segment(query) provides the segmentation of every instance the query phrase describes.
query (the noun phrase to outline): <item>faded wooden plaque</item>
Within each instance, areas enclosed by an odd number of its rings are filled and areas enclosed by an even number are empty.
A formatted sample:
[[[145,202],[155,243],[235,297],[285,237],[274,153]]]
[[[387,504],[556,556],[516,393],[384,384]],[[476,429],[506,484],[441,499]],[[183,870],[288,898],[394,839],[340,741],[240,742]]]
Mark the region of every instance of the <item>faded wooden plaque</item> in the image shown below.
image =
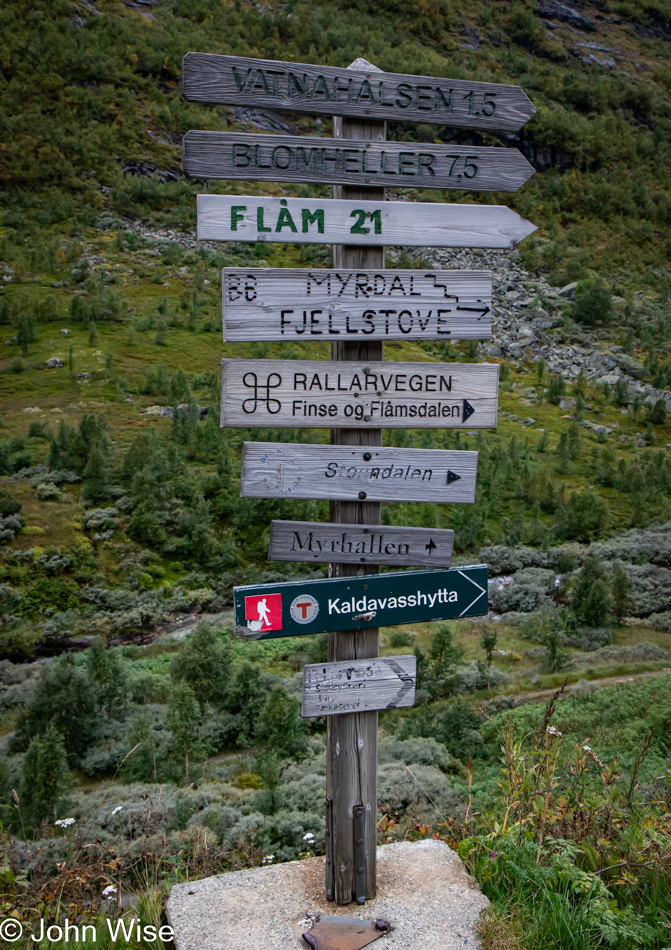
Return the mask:
[[[183,57],[182,92],[187,100],[214,104],[243,105],[342,116],[364,116],[373,119],[387,119],[480,129],[518,130],[535,114],[536,109],[519,86],[381,72],[192,52]]]
[[[223,328],[225,341],[332,340],[419,339],[438,340],[489,339],[491,335],[491,272],[450,270],[425,272],[420,270],[348,269],[313,270],[299,269],[230,268],[222,271]]]
[[[189,177],[207,179],[283,181],[465,190],[515,192],[536,172],[517,148],[438,145],[433,143],[380,142],[279,135],[248,134],[213,131],[189,131],[184,138],[184,170]]]
[[[269,559],[281,561],[322,562],[428,567],[450,567],[454,540],[454,531],[447,529],[431,529],[412,527],[354,525],[273,520],[271,524]]]
[[[448,503],[474,503],[478,453],[473,451],[410,449],[396,447],[243,442],[240,497],[318,499],[337,501],[394,501]],[[378,525],[372,525],[370,530],[378,530]]]
[[[333,199],[279,198],[260,196],[217,195],[200,194],[197,199],[198,240],[250,242],[315,243],[377,246],[382,245],[460,247],[511,248],[537,228],[507,206]]]
[[[301,716],[305,718],[371,710],[389,709],[413,706],[415,697],[417,659],[414,655],[349,660],[322,664],[311,664],[303,666],[303,684]]]
[[[372,362],[368,363],[289,360],[255,360],[223,359],[221,385],[221,427],[286,427],[331,428],[344,426],[354,428],[464,428],[495,428],[497,423],[498,384],[499,366],[495,364]]]

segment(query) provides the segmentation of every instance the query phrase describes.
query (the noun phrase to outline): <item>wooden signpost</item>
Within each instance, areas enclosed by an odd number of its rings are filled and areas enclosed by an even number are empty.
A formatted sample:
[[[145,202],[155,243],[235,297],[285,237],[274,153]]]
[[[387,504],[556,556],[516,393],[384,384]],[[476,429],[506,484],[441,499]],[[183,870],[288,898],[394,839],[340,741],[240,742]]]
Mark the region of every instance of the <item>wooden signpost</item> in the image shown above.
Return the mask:
[[[397,340],[404,339],[444,340],[487,339],[491,338],[491,272],[485,271],[433,270],[360,270],[252,269],[226,268],[222,272],[223,324],[225,341],[299,341],[348,338]]]
[[[389,657],[321,664],[312,664],[303,666],[303,687],[301,713],[302,718],[405,707],[414,705],[415,694],[417,658],[413,655]]]
[[[487,568],[484,564],[446,570],[408,571],[237,587],[233,589],[236,633],[251,640],[305,635],[317,633],[432,621],[486,615],[488,607],[487,592]]]
[[[383,527],[273,520],[271,526],[269,560],[309,562],[334,562],[357,564],[372,564],[396,566],[450,567],[455,533],[451,530],[388,526]]]
[[[499,368],[497,364],[372,362],[367,363],[290,360],[247,360],[223,359],[222,364],[221,393],[221,425],[231,427],[259,426],[324,428],[333,426],[403,428],[463,428],[465,424],[477,428],[496,427]]]
[[[490,205],[448,204],[356,199],[313,199],[254,196],[200,194],[197,198],[197,231],[199,240],[248,242],[267,241],[282,243],[333,243],[370,246],[393,245],[414,246],[511,248],[537,228],[506,206]],[[362,266],[369,268],[376,264],[362,262]]]
[[[303,715],[327,715],[326,898],[342,904],[374,898],[376,891],[377,709],[411,704],[415,678],[406,658],[378,658],[378,626],[482,615],[487,612],[487,567],[377,574],[379,564],[449,565],[454,532],[380,526],[380,500],[473,502],[477,453],[382,448],[382,428],[488,428],[497,425],[498,365],[383,362],[383,339],[482,339],[490,337],[491,275],[487,272],[385,272],[384,245],[511,248],[536,228],[506,206],[385,201],[384,185],[481,190],[517,190],[533,171],[516,149],[387,142],[385,118],[485,130],[518,130],[536,111],[520,87],[386,73],[360,58],[347,69],[190,52],[183,60],[183,94],[192,101],[332,114],[334,139],[191,131],[185,139],[185,170],[194,177],[301,182],[334,182],[333,199],[198,195],[198,239],[219,241],[333,244],[333,269],[320,271],[225,270],[222,279],[225,340],[330,340],[332,361],[222,360],[221,425],[237,427],[331,427],[330,445],[244,443],[241,488],[242,497],[329,498],[331,523],[272,522],[270,557],[284,560],[329,561],[330,579],[238,588],[234,592],[237,632],[251,640],[329,632],[328,663],[305,668]]]
[[[182,90],[186,100],[206,103],[261,107],[340,116],[366,117],[370,119],[426,123],[481,129],[519,130],[537,111],[519,86],[382,72],[359,59],[352,69],[204,53],[190,52],[183,57]]]
[[[467,190],[516,192],[536,171],[516,148],[439,145],[431,143],[377,142],[278,135],[247,134],[210,131],[189,131],[184,139],[184,170],[190,177],[208,179],[285,181]]]
[[[474,503],[478,454],[474,451],[431,450],[359,445],[334,445],[243,442],[240,497],[318,499],[356,504],[360,502],[401,501],[435,503]]]

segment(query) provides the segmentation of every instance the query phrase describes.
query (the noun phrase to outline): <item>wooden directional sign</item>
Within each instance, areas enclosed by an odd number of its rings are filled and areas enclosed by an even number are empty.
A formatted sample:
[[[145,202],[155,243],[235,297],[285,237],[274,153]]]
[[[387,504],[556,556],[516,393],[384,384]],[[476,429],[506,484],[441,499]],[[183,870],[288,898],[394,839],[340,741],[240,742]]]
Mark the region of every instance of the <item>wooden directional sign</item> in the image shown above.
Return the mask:
[[[305,718],[336,714],[408,707],[414,704],[416,680],[416,657],[412,655],[353,660],[321,664],[312,664],[303,666],[303,686],[301,716]]]
[[[449,270],[425,272],[420,270],[337,270],[230,268],[222,271],[224,341],[228,342],[272,340],[329,340],[412,339],[439,340],[486,339],[491,338],[491,272]]]
[[[189,52],[183,57],[182,92],[187,100],[215,104],[244,105],[331,115],[359,116],[481,129],[518,130],[535,114],[536,109],[521,88],[517,86],[331,67],[212,54]]]
[[[474,503],[478,453],[474,451],[424,450],[390,447],[248,442],[243,442],[240,497],[319,499],[338,501],[397,501],[447,503]]]
[[[184,170],[190,177],[211,179],[338,183],[360,185],[516,192],[536,171],[516,148],[460,146],[419,143],[362,141],[279,135],[248,134],[211,131],[189,131],[184,139]]]
[[[326,632],[486,615],[488,610],[487,583],[487,568],[484,564],[447,570],[392,572],[383,574],[234,587],[235,632],[248,639],[266,639]]]
[[[283,561],[331,562],[399,566],[417,566],[435,568],[450,566],[455,532],[447,529],[430,529],[411,527],[381,526],[283,521],[273,520],[271,524],[269,559]]]
[[[200,194],[197,199],[198,240],[249,242],[263,241],[306,244],[321,243],[325,244],[511,248],[537,228],[506,206],[332,199],[279,198],[260,196],[217,195]]]
[[[368,363],[289,360],[255,360],[223,359],[222,364],[221,399],[221,427],[296,427],[329,428],[333,427],[442,428],[493,428],[497,425],[498,364],[432,363]]]

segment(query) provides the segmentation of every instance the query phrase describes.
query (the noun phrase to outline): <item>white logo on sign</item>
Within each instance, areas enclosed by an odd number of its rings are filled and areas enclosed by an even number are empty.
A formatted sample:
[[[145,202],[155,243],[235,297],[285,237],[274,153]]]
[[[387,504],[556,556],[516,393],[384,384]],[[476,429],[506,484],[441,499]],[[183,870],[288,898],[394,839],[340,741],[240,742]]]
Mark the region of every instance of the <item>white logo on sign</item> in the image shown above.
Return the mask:
[[[293,620],[300,624],[306,624],[312,622],[318,614],[319,610],[319,604],[315,597],[308,594],[304,594],[296,597],[292,602],[290,606],[290,613]]]

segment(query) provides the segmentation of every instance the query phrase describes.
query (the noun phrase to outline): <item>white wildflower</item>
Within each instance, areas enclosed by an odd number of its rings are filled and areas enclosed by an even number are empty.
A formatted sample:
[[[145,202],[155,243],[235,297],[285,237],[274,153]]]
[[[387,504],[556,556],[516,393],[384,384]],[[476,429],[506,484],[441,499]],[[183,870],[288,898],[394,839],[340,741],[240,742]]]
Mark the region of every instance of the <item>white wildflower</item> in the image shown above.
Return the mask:
[[[549,726],[547,729],[547,733],[552,736],[559,737],[563,737],[563,734],[553,726]]]
[[[262,864],[271,864],[273,861],[275,856],[273,855],[266,855],[262,860]]]
[[[115,807],[110,815],[114,816],[120,812],[122,810],[123,806],[119,805],[120,806]]]
[[[315,840],[315,836],[313,832],[308,832],[303,836],[303,840],[307,842],[311,842]]]
[[[588,745],[583,745],[582,749],[587,753],[591,753],[592,751],[591,747]]]
[[[116,887],[112,885],[109,885],[103,890],[102,895],[103,897],[108,899],[117,893]]]
[[[75,818],[66,818],[64,819],[57,820],[53,823],[57,826],[65,828],[75,823]]]

